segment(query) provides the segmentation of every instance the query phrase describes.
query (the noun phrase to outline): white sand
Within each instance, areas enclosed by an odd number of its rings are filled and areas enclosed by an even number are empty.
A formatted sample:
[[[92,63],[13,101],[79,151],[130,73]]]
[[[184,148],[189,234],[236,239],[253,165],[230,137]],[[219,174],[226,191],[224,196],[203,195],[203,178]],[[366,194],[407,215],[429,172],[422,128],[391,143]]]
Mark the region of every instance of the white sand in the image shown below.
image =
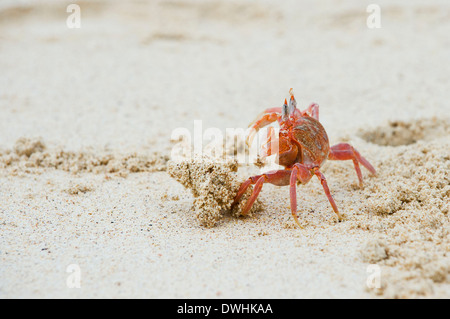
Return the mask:
[[[35,297],[67,297],[296,298],[303,297],[370,298],[380,296],[375,289],[367,289],[368,265],[374,261],[381,267],[382,297],[450,297],[450,285],[447,264],[449,215],[444,206],[449,197],[444,184],[438,206],[412,206],[411,213],[425,214],[428,207],[435,207],[438,222],[425,230],[443,235],[438,240],[425,243],[424,237],[406,238],[404,242],[417,244],[417,256],[422,256],[421,248],[433,248],[433,256],[410,266],[408,254],[389,255],[401,242],[388,239],[408,232],[408,227],[390,230],[399,210],[374,212],[386,202],[370,196],[387,184],[389,174],[371,178],[365,170],[366,190],[358,190],[352,163],[328,163],[324,171],[338,206],[348,218],[336,225],[334,214],[317,180],[298,188],[299,211],[306,228],[299,231],[290,217],[288,189],[265,185],[260,197],[266,209],[250,218],[238,219],[228,216],[215,228],[202,228],[191,211],[193,196],[163,171],[136,172],[124,163],[122,154],[135,158],[153,151],[165,156],[171,151],[170,134],[177,126],[192,129],[194,120],[203,120],[203,127],[244,127],[266,107],[280,106],[292,86],[302,108],[314,101],[320,104],[320,118],[333,144],[342,141],[352,143],[377,169],[388,166],[403,151],[413,153],[432,141],[443,168],[448,167],[445,144],[448,140],[448,121],[415,144],[396,147],[371,144],[358,135],[359,129],[375,132],[393,119],[412,123],[419,118],[449,117],[450,6],[447,1],[409,1],[377,1],[381,8],[381,29],[368,29],[366,3],[359,1],[291,1],[195,1],[183,1],[96,1],[77,2],[81,5],[81,29],[66,28],[66,2],[2,1],[0,8],[0,252],[0,298]],[[40,138],[50,156],[57,157],[58,149],[75,154],[106,154],[120,160],[119,170],[110,170],[98,163],[101,169],[57,169],[35,162],[44,155],[39,151],[32,160],[14,155],[15,142],[21,138]],[[81,268],[81,288],[68,288],[66,268],[73,263]],[[410,230],[423,229],[406,214],[397,225],[411,225]],[[415,271],[431,263],[441,270],[423,273]],[[258,168],[242,169],[242,181]]]

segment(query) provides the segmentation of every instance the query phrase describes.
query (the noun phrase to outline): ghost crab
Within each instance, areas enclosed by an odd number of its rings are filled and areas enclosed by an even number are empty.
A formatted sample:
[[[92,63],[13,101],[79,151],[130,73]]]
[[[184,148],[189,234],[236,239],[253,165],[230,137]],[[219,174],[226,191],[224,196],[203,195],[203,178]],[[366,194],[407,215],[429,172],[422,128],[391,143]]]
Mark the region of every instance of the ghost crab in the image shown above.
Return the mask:
[[[359,185],[363,188],[363,180],[360,165],[361,164],[374,175],[377,175],[374,167],[350,145],[346,143],[341,143],[330,147],[327,133],[319,121],[319,106],[313,102],[305,111],[298,110],[294,96],[291,88],[289,106],[285,98],[283,107],[276,107],[267,109],[262,113],[249,125],[251,129],[247,139],[247,144],[251,144],[254,137],[259,129],[278,120],[280,130],[277,136],[273,127],[269,127],[266,141],[262,146],[262,157],[278,154],[275,162],[286,169],[270,171],[261,175],[252,176],[242,183],[232,205],[237,204],[250,185],[254,185],[253,190],[242,211],[243,216],[248,213],[260,192],[264,183],[269,183],[279,186],[285,186],[290,185],[290,198],[291,212],[297,225],[301,228],[297,215],[296,184],[307,184],[314,175],[317,176],[331,205],[340,222],[342,217],[330,192],[325,177],[319,170],[327,159],[332,160],[352,160],[359,180]]]

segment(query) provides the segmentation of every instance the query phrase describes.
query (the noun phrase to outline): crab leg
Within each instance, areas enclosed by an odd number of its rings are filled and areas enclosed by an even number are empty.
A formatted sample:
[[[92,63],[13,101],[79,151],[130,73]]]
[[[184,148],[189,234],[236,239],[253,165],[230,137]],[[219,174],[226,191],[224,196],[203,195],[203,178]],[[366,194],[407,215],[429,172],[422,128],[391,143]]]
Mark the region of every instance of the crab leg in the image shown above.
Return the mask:
[[[290,179],[290,199],[291,213],[296,223],[299,227],[303,229],[299,222],[297,214],[297,200],[296,187],[298,168],[294,166]]]
[[[270,183],[279,186],[284,186],[289,185],[291,170],[275,170],[259,175],[253,176],[248,179],[242,183],[234,200],[232,206],[236,205],[239,201],[242,196],[247,190],[249,186],[253,184],[255,185],[252,193],[246,204],[243,209],[241,215],[247,215],[259,194],[261,190],[264,183]]]
[[[308,182],[311,178],[311,172],[303,165],[298,163],[294,165],[290,178],[290,200],[291,212],[297,225],[301,228],[304,228],[300,224],[298,219],[297,212],[297,203],[296,184],[298,179],[304,184]]]
[[[252,206],[259,194],[265,181],[266,176],[262,175],[257,180],[254,186],[253,191],[250,197],[244,207],[242,211],[242,214],[245,215],[249,212]]]
[[[359,152],[350,145],[346,143],[341,143],[331,147],[330,152],[328,159],[333,160],[352,160],[359,180],[359,184],[362,189],[363,185],[363,180],[361,170],[359,164],[360,163],[374,175],[376,175],[376,172],[372,165],[362,156],[359,153]]]
[[[331,194],[329,189],[324,175],[316,168],[315,170],[314,168],[314,173],[319,179],[321,183],[325,193],[334,211],[337,215],[338,216],[338,220],[341,221],[342,219],[342,217],[338,210],[338,209],[334,200]]]
[[[307,106],[309,107],[304,111],[303,110],[303,114],[305,114],[309,115],[314,118],[314,119],[319,120],[319,105],[315,103],[310,104],[312,105]]]

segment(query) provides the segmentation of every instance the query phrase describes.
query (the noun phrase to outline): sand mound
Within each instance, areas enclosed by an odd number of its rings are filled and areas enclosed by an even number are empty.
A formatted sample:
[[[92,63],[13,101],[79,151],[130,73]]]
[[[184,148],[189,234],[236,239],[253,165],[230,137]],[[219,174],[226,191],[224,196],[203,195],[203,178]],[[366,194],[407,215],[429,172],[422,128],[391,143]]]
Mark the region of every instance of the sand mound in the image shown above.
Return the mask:
[[[376,183],[371,183],[364,191],[367,201],[366,210],[371,216],[370,221],[363,226],[374,233],[374,239],[368,243],[362,253],[364,261],[385,266],[381,276],[382,286],[377,292],[391,298],[407,298],[432,295],[435,284],[450,283],[450,223],[449,219],[450,201],[450,142],[445,136],[440,140],[439,135],[434,135],[435,141],[418,141],[397,147],[390,147],[389,153],[380,148],[381,161],[378,165],[379,176]],[[450,126],[446,121],[429,120],[421,123],[433,124],[428,129],[437,132],[447,131]],[[403,135],[414,136],[418,123],[411,123],[406,125],[395,126],[396,131],[399,127],[408,127],[412,129]]]
[[[12,150],[0,151],[0,168],[4,168],[6,172],[12,175],[17,175],[23,173],[41,173],[43,169],[47,169],[51,168],[65,171],[76,174],[81,172],[100,173],[112,173],[121,176],[125,176],[130,173],[161,171],[165,170],[168,157],[159,153],[139,153],[134,152],[126,154],[110,151],[103,150],[67,151],[60,148],[49,149],[41,138],[20,138],[15,144]]]
[[[169,162],[168,167],[168,174],[187,188],[191,190],[195,198],[194,203],[194,209],[201,224],[207,227],[212,227],[216,225],[226,212],[230,212],[233,216],[237,217],[241,215],[242,209],[251,193],[253,188],[249,187],[248,191],[244,194],[240,203],[231,210],[231,205],[242,181],[237,179],[236,173],[238,168],[238,163],[234,159],[223,163],[211,160],[205,157],[178,162]],[[257,200],[254,204],[249,214],[261,210],[261,203]]]

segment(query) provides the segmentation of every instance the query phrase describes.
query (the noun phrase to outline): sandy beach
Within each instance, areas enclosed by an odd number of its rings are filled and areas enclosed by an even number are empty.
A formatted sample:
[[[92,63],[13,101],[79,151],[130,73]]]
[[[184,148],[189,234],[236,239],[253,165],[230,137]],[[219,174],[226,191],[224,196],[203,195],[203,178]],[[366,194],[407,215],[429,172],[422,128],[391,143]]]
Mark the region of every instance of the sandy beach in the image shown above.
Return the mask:
[[[170,0],[160,1],[0,1],[0,298],[450,298],[450,63],[450,4],[446,1],[377,1],[381,19],[369,19],[373,8],[365,1],[242,1]],[[245,128],[264,109],[281,106],[291,87],[302,110],[312,102],[320,104],[320,118],[332,145],[343,142],[352,144],[378,171],[375,177],[363,168],[364,188],[360,189],[352,161],[327,161],[321,169],[344,219],[339,223],[317,179],[296,188],[301,229],[297,227],[290,213],[289,188],[265,184],[259,196],[261,209],[244,218],[225,213],[207,228],[195,210],[196,196],[168,173],[174,149],[173,131],[182,128],[194,134],[194,121],[202,121],[202,132],[209,129]],[[250,163],[236,167],[235,180],[243,181],[262,170]],[[79,21],[67,10],[72,2],[80,9]]]

